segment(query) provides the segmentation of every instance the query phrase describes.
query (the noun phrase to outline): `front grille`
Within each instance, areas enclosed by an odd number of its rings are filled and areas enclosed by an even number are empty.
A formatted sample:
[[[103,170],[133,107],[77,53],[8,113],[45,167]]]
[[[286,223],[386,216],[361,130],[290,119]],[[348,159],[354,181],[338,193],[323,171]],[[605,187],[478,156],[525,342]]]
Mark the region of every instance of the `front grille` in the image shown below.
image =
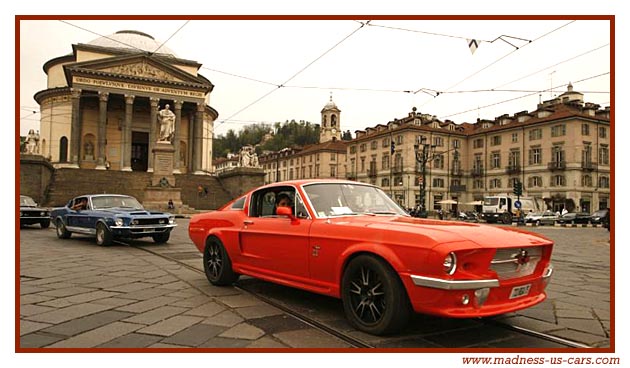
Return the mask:
[[[39,210],[39,211],[26,210],[21,210],[21,217],[42,217],[41,213],[44,212],[44,216],[47,216],[47,213],[43,211]]]
[[[522,277],[531,275],[535,270],[538,263],[542,257],[542,247],[524,247],[520,248],[516,248],[498,249],[491,263],[490,269],[496,272],[500,280],[504,280]]]
[[[167,218],[146,218],[144,219],[133,219],[131,223],[133,225],[131,226],[152,225],[167,225],[169,222]]]

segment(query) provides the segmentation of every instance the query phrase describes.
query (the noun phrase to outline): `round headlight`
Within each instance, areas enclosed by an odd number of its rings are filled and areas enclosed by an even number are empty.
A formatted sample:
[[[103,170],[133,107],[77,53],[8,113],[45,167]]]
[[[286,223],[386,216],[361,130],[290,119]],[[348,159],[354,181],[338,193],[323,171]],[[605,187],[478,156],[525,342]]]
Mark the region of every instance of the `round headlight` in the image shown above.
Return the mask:
[[[444,272],[448,274],[448,275],[452,275],[455,272],[456,268],[457,259],[455,254],[451,251],[445,258],[443,262],[443,266]]]
[[[175,222],[175,217],[169,217],[169,224],[174,224]]]
[[[42,211],[41,213],[40,211],[40,216],[45,216],[48,214],[46,212]]]
[[[131,221],[131,225],[138,225],[139,223],[140,222],[136,219],[134,219]]]
[[[121,218],[116,218],[115,221],[115,225],[118,226],[122,226],[123,224],[123,219]]]

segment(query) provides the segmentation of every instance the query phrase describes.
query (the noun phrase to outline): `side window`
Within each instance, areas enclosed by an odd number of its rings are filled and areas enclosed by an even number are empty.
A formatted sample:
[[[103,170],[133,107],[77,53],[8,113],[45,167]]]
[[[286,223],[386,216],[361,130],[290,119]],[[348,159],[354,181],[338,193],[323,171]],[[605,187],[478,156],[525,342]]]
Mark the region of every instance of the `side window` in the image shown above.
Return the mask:
[[[253,193],[249,210],[249,217],[261,217],[276,216],[276,208],[278,205],[283,206],[290,207],[294,214],[301,210],[303,217],[308,217],[308,213],[303,203],[296,194],[295,187],[280,187],[267,188]]]
[[[232,204],[231,209],[236,210],[242,210],[244,207],[245,199],[247,198],[244,196],[238,199]]]
[[[295,211],[296,217],[301,218],[309,218],[309,215],[305,205],[300,196],[301,195],[296,195],[295,198]]]
[[[275,214],[276,193],[272,192],[268,192],[263,195],[262,200],[260,211],[260,216],[270,216]]]

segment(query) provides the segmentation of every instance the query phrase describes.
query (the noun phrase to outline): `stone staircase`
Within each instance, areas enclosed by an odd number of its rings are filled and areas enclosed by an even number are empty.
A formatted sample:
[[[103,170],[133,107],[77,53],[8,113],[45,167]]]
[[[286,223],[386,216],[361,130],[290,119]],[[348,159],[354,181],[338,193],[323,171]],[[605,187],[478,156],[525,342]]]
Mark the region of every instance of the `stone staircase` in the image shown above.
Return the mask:
[[[50,207],[64,206],[71,199],[82,194],[98,194],[102,193],[131,195],[143,203],[145,190],[151,183],[151,173],[143,172],[128,172],[104,170],[59,168],[55,170],[45,194],[45,199],[43,205]],[[184,214],[217,209],[232,199],[230,195],[222,186],[219,180],[213,176],[185,174],[175,175],[175,186],[181,189],[182,206],[171,212]],[[208,194],[199,195],[197,188],[200,184],[208,189]],[[167,205],[165,202],[163,207],[153,208],[166,210]]]

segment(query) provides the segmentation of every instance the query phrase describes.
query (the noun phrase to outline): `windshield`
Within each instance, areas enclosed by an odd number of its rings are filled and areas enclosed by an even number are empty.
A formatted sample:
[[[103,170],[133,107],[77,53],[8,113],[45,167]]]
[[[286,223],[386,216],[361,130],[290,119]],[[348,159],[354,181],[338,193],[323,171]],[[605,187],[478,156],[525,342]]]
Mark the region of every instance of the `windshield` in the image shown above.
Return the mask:
[[[100,196],[96,197],[92,197],[92,209],[103,209],[116,207],[120,208],[143,209],[142,205],[134,198],[129,196]]]
[[[366,185],[343,183],[324,183],[320,184],[312,184],[304,187],[306,194],[312,205],[317,217],[368,214],[379,214],[406,215],[406,213],[381,190],[375,187]]]
[[[483,202],[485,206],[494,206],[498,205],[499,201],[499,198],[495,197],[486,197]]]
[[[27,196],[20,196],[20,206],[27,206],[34,207],[37,205],[33,199]]]

